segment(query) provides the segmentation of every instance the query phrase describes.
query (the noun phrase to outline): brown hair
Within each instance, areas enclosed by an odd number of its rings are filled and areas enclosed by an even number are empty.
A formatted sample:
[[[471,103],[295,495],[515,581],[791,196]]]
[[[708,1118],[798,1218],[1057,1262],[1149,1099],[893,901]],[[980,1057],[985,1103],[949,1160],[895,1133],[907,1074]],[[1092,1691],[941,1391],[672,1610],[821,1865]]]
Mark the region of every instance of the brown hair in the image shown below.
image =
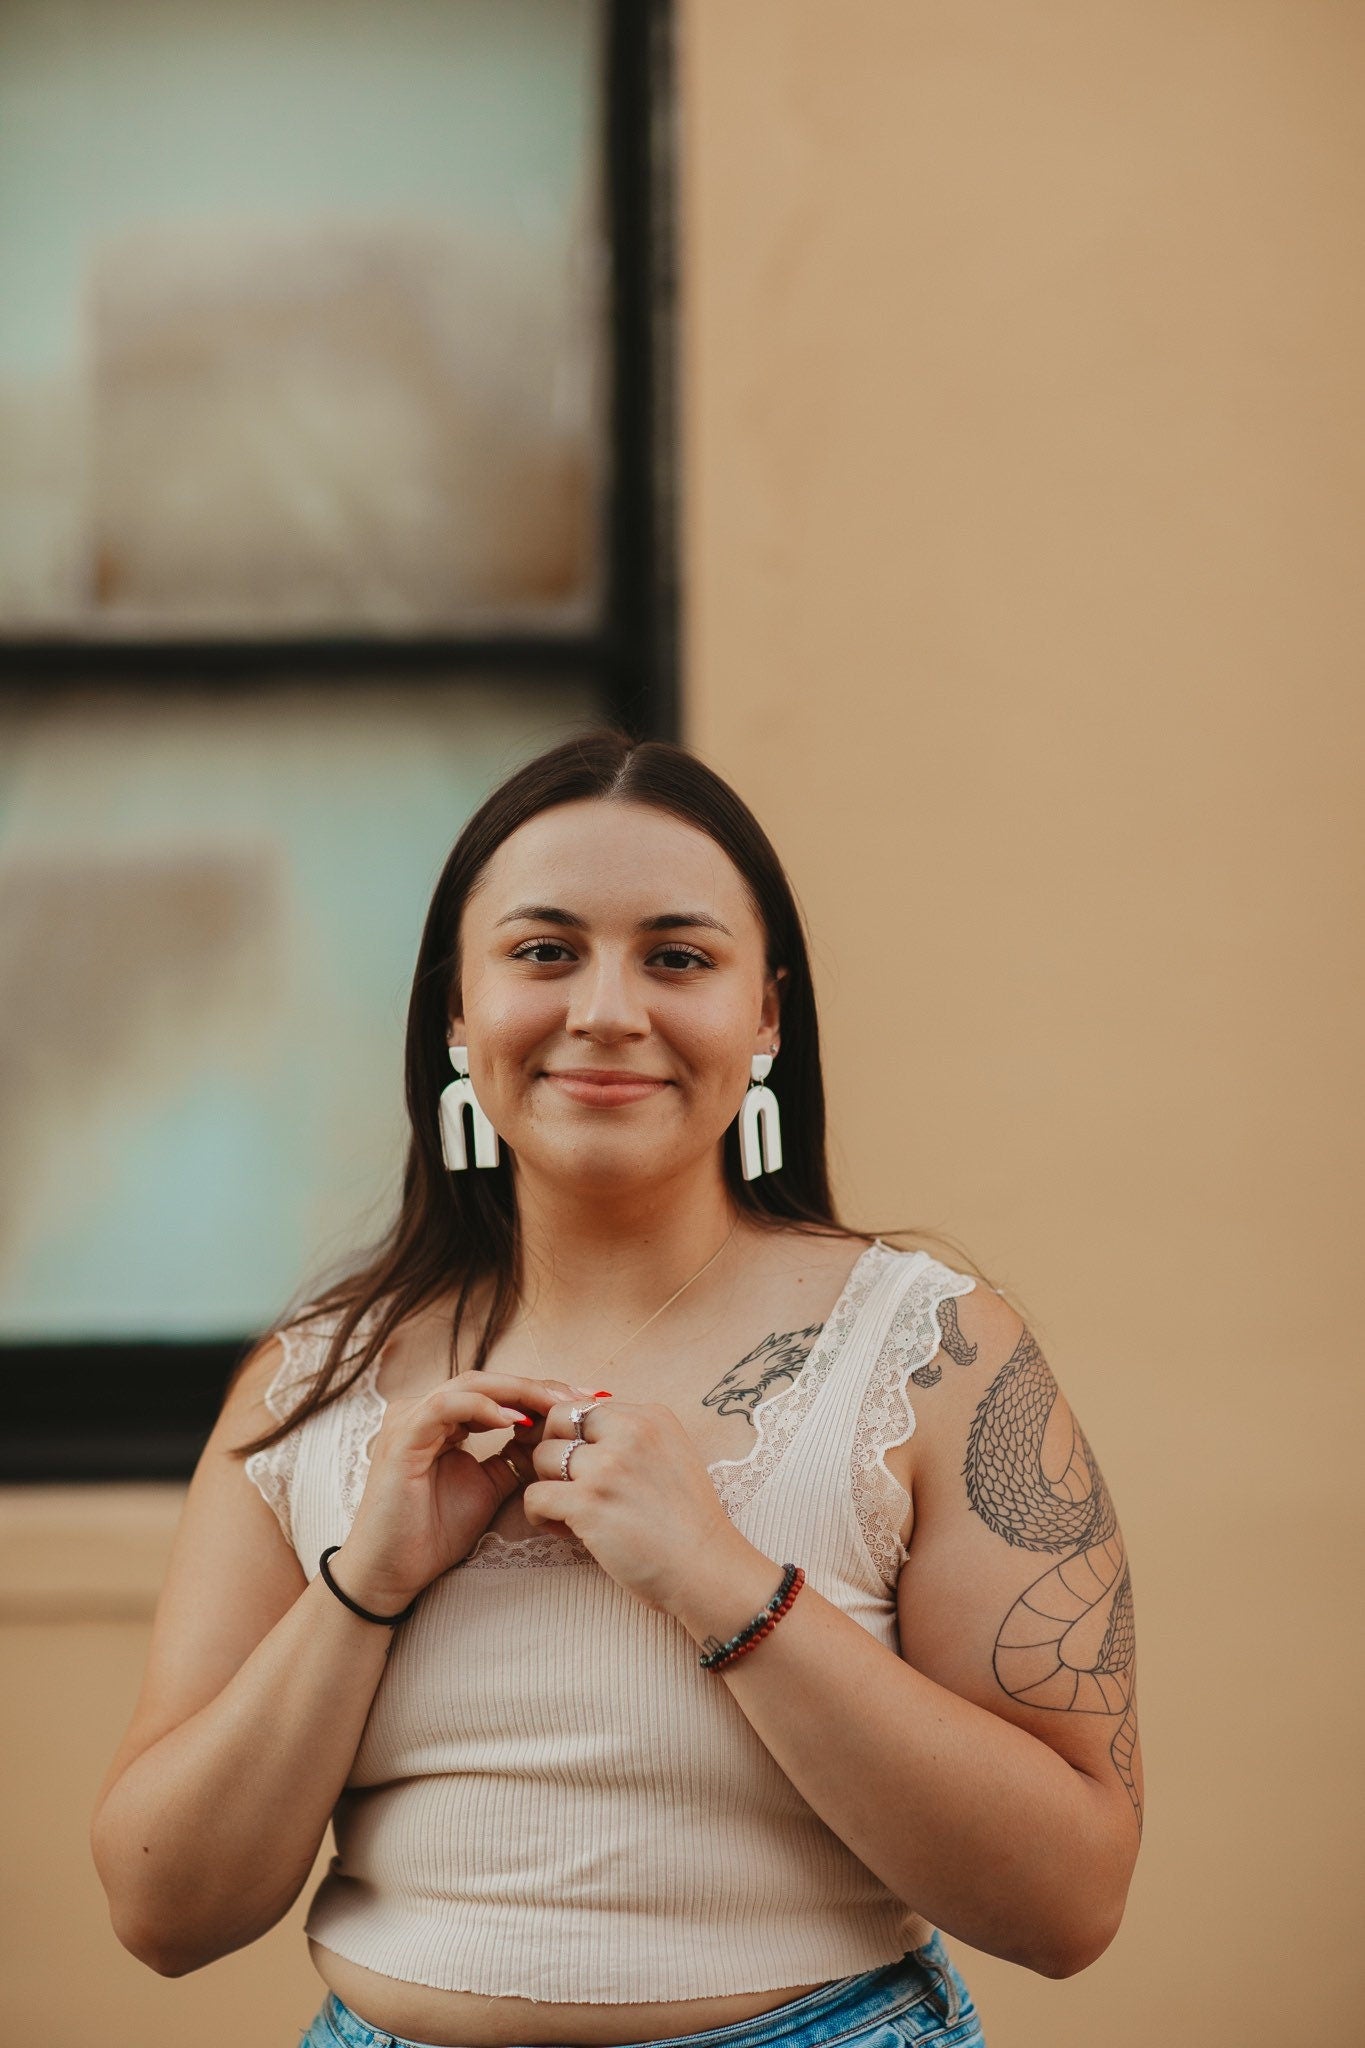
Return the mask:
[[[446,1036],[459,987],[459,931],[464,904],[494,852],[518,827],[551,807],[587,798],[653,805],[710,834],[743,877],[766,936],[768,971],[787,968],[782,993],[782,1054],[768,1078],[784,1120],[781,1173],[746,1181],[740,1170],[736,1124],[724,1136],[723,1165],[730,1196],[741,1211],[767,1225],[872,1240],[873,1233],[847,1228],[836,1215],[828,1179],[817,1013],[801,914],[776,852],[751,811],[723,779],[683,747],[600,728],[572,737],[523,765],[494,790],[468,821],[445,862],[427,914],[417,958],[406,1027],[405,1094],[410,1130],[398,1215],[382,1241],[352,1269],[275,1327],[288,1329],[329,1312],[338,1318],[324,1360],[294,1411],[274,1428],[233,1449],[239,1458],[275,1443],[309,1414],[339,1398],[378,1354],[399,1323],[459,1282],[449,1341],[452,1364],[475,1286],[490,1278],[493,1291],[470,1369],[480,1370],[515,1308],[520,1252],[514,1181],[505,1149],[496,1168],[452,1174],[444,1165],[439,1134],[439,1095],[451,1078]],[[359,1323],[377,1305],[379,1312],[352,1359],[346,1356]],[[924,1232],[897,1231],[882,1235],[925,1236]]]

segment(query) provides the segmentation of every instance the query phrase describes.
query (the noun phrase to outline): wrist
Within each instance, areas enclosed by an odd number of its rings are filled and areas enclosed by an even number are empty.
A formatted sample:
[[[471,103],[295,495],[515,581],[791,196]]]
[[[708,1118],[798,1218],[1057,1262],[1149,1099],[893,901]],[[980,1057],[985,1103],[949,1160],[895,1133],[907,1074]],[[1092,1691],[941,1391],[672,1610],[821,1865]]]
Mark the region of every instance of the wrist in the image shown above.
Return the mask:
[[[713,1648],[739,1632],[767,1605],[782,1580],[783,1568],[736,1531],[732,1530],[730,1539],[698,1554],[670,1610],[700,1648]]]
[[[349,1555],[344,1542],[327,1560],[327,1567],[337,1587],[353,1601],[373,1614],[388,1617],[400,1614],[422,1589],[402,1590],[355,1553]]]

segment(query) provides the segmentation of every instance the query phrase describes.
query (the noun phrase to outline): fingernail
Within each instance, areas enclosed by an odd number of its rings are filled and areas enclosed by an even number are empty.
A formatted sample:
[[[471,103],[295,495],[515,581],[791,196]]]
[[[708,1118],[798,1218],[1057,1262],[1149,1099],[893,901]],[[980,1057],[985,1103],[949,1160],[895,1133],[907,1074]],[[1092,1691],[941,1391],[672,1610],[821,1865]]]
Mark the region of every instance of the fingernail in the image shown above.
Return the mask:
[[[611,1390],[596,1390],[593,1398],[612,1398]]]
[[[518,1415],[514,1425],[518,1429],[529,1429],[535,1426],[534,1419],[530,1417],[522,1415]]]

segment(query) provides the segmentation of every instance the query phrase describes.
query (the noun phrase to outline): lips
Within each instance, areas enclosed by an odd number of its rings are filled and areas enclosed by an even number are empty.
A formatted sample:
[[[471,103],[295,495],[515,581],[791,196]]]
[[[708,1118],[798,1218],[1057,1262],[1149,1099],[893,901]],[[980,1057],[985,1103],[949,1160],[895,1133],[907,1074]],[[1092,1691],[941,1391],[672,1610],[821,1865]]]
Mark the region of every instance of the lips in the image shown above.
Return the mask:
[[[544,1076],[573,1100],[593,1106],[603,1107],[620,1105],[645,1099],[671,1084],[664,1079],[620,1070],[551,1070]]]

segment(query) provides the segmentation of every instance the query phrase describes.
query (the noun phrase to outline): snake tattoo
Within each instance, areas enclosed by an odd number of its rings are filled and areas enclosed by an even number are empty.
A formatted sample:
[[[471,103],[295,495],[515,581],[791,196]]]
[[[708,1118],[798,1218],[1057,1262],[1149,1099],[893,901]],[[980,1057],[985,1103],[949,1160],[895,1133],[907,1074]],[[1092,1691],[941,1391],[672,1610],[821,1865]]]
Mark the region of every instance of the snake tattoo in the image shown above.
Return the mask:
[[[1142,1810],[1132,1763],[1136,1737],[1134,1620],[1131,1581],[1115,1510],[1094,1454],[1031,1333],[1026,1328],[974,1413],[963,1471],[970,1506],[987,1526],[1014,1547],[1063,1558],[1034,1581],[1011,1608],[997,1634],[994,1673],[1006,1694],[1035,1708],[1122,1715],[1109,1752],[1142,1828]],[[976,1346],[963,1346],[951,1299],[938,1310],[946,1351],[961,1364],[975,1357]]]
[[[1028,1587],[1008,1612],[997,1636],[993,1661],[997,1681],[1009,1696],[1035,1708],[1122,1715],[1109,1752],[1142,1830],[1143,1814],[1133,1766],[1136,1740],[1135,1639],[1131,1582],[1115,1508],[1092,1451],[1031,1332],[1025,1329],[974,1412],[963,1471],[970,1506],[986,1525],[1013,1547],[1062,1558]],[[775,1385],[796,1380],[823,1326],[770,1335],[723,1375],[702,1401],[722,1415],[752,1413]],[[935,1309],[941,1339],[939,1352],[963,1369],[976,1362],[979,1348],[960,1331],[955,1297],[948,1296]],[[944,1369],[936,1357],[908,1375],[921,1390],[938,1385]]]

